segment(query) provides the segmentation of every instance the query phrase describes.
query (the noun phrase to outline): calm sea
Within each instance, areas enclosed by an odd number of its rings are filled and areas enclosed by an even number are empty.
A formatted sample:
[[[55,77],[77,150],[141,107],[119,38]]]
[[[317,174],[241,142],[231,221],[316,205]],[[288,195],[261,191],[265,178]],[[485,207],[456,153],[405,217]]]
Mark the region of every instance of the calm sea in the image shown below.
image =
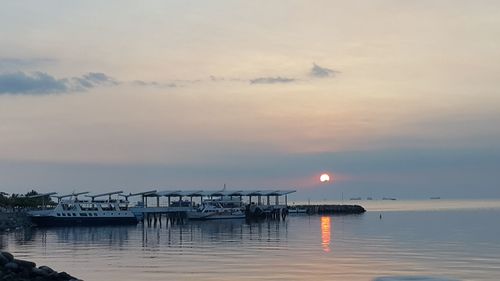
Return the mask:
[[[88,280],[260,280],[315,280],[372,280],[379,276],[411,275],[444,277],[462,280],[500,280],[500,201],[457,201],[429,200],[425,201],[368,201],[356,202],[366,207],[369,211],[362,215],[336,216],[290,216],[284,221],[268,221],[249,223],[239,220],[199,222],[188,222],[184,224],[151,228],[140,225],[128,227],[88,227],[33,229],[14,232],[0,233],[0,246],[21,258],[35,261],[39,265],[48,265],[59,271],[66,271],[75,276]]]

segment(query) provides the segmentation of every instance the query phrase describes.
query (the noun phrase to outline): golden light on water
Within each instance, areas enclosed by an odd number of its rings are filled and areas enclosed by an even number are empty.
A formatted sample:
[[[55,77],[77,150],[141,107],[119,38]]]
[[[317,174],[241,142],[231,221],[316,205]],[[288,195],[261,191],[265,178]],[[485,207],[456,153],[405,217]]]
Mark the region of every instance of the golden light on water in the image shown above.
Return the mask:
[[[328,252],[330,252],[331,229],[331,226],[330,217],[326,216],[322,216],[321,219],[321,231],[322,245],[323,251]]]

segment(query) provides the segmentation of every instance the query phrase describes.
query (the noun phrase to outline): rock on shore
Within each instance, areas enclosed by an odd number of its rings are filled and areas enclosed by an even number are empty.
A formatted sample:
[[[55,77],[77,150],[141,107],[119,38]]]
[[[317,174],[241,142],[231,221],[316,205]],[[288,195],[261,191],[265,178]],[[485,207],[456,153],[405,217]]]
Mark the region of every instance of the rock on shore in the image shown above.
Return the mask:
[[[367,211],[362,206],[356,205],[298,205],[297,208],[302,209],[306,209],[307,213],[310,214],[361,214]]]
[[[26,227],[31,225],[31,222],[29,218],[25,212],[0,212],[0,230],[2,230],[13,229],[21,227]]]
[[[11,281],[77,281],[80,280],[64,272],[57,272],[47,266],[36,267],[35,262],[17,259],[9,252],[0,252],[0,280]]]

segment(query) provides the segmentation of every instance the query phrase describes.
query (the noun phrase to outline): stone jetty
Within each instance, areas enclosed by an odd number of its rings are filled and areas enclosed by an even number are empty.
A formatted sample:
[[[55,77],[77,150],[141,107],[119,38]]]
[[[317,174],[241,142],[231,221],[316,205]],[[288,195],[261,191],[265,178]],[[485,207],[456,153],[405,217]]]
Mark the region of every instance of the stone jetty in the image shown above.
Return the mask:
[[[57,272],[49,267],[45,266],[36,267],[34,262],[18,259],[16,259],[10,252],[0,252],[0,280],[11,281],[76,281],[81,280],[72,276],[65,272]]]
[[[13,229],[22,227],[31,226],[31,222],[26,212],[19,212],[21,211],[12,212],[0,211],[0,231],[2,230]]]
[[[361,214],[367,211],[362,206],[358,205],[296,205],[295,208],[300,209],[305,209],[307,214]]]

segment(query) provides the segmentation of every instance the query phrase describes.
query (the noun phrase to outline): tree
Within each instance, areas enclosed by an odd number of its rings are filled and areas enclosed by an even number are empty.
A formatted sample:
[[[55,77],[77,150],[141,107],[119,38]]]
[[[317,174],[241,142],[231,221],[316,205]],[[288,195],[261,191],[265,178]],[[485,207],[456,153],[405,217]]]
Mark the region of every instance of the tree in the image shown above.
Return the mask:
[[[34,190],[33,190],[23,195],[12,193],[9,198],[6,193],[0,192],[0,206],[8,208],[39,208],[47,206],[53,206],[57,204],[51,200],[50,196],[44,195],[36,196],[40,194]]]

